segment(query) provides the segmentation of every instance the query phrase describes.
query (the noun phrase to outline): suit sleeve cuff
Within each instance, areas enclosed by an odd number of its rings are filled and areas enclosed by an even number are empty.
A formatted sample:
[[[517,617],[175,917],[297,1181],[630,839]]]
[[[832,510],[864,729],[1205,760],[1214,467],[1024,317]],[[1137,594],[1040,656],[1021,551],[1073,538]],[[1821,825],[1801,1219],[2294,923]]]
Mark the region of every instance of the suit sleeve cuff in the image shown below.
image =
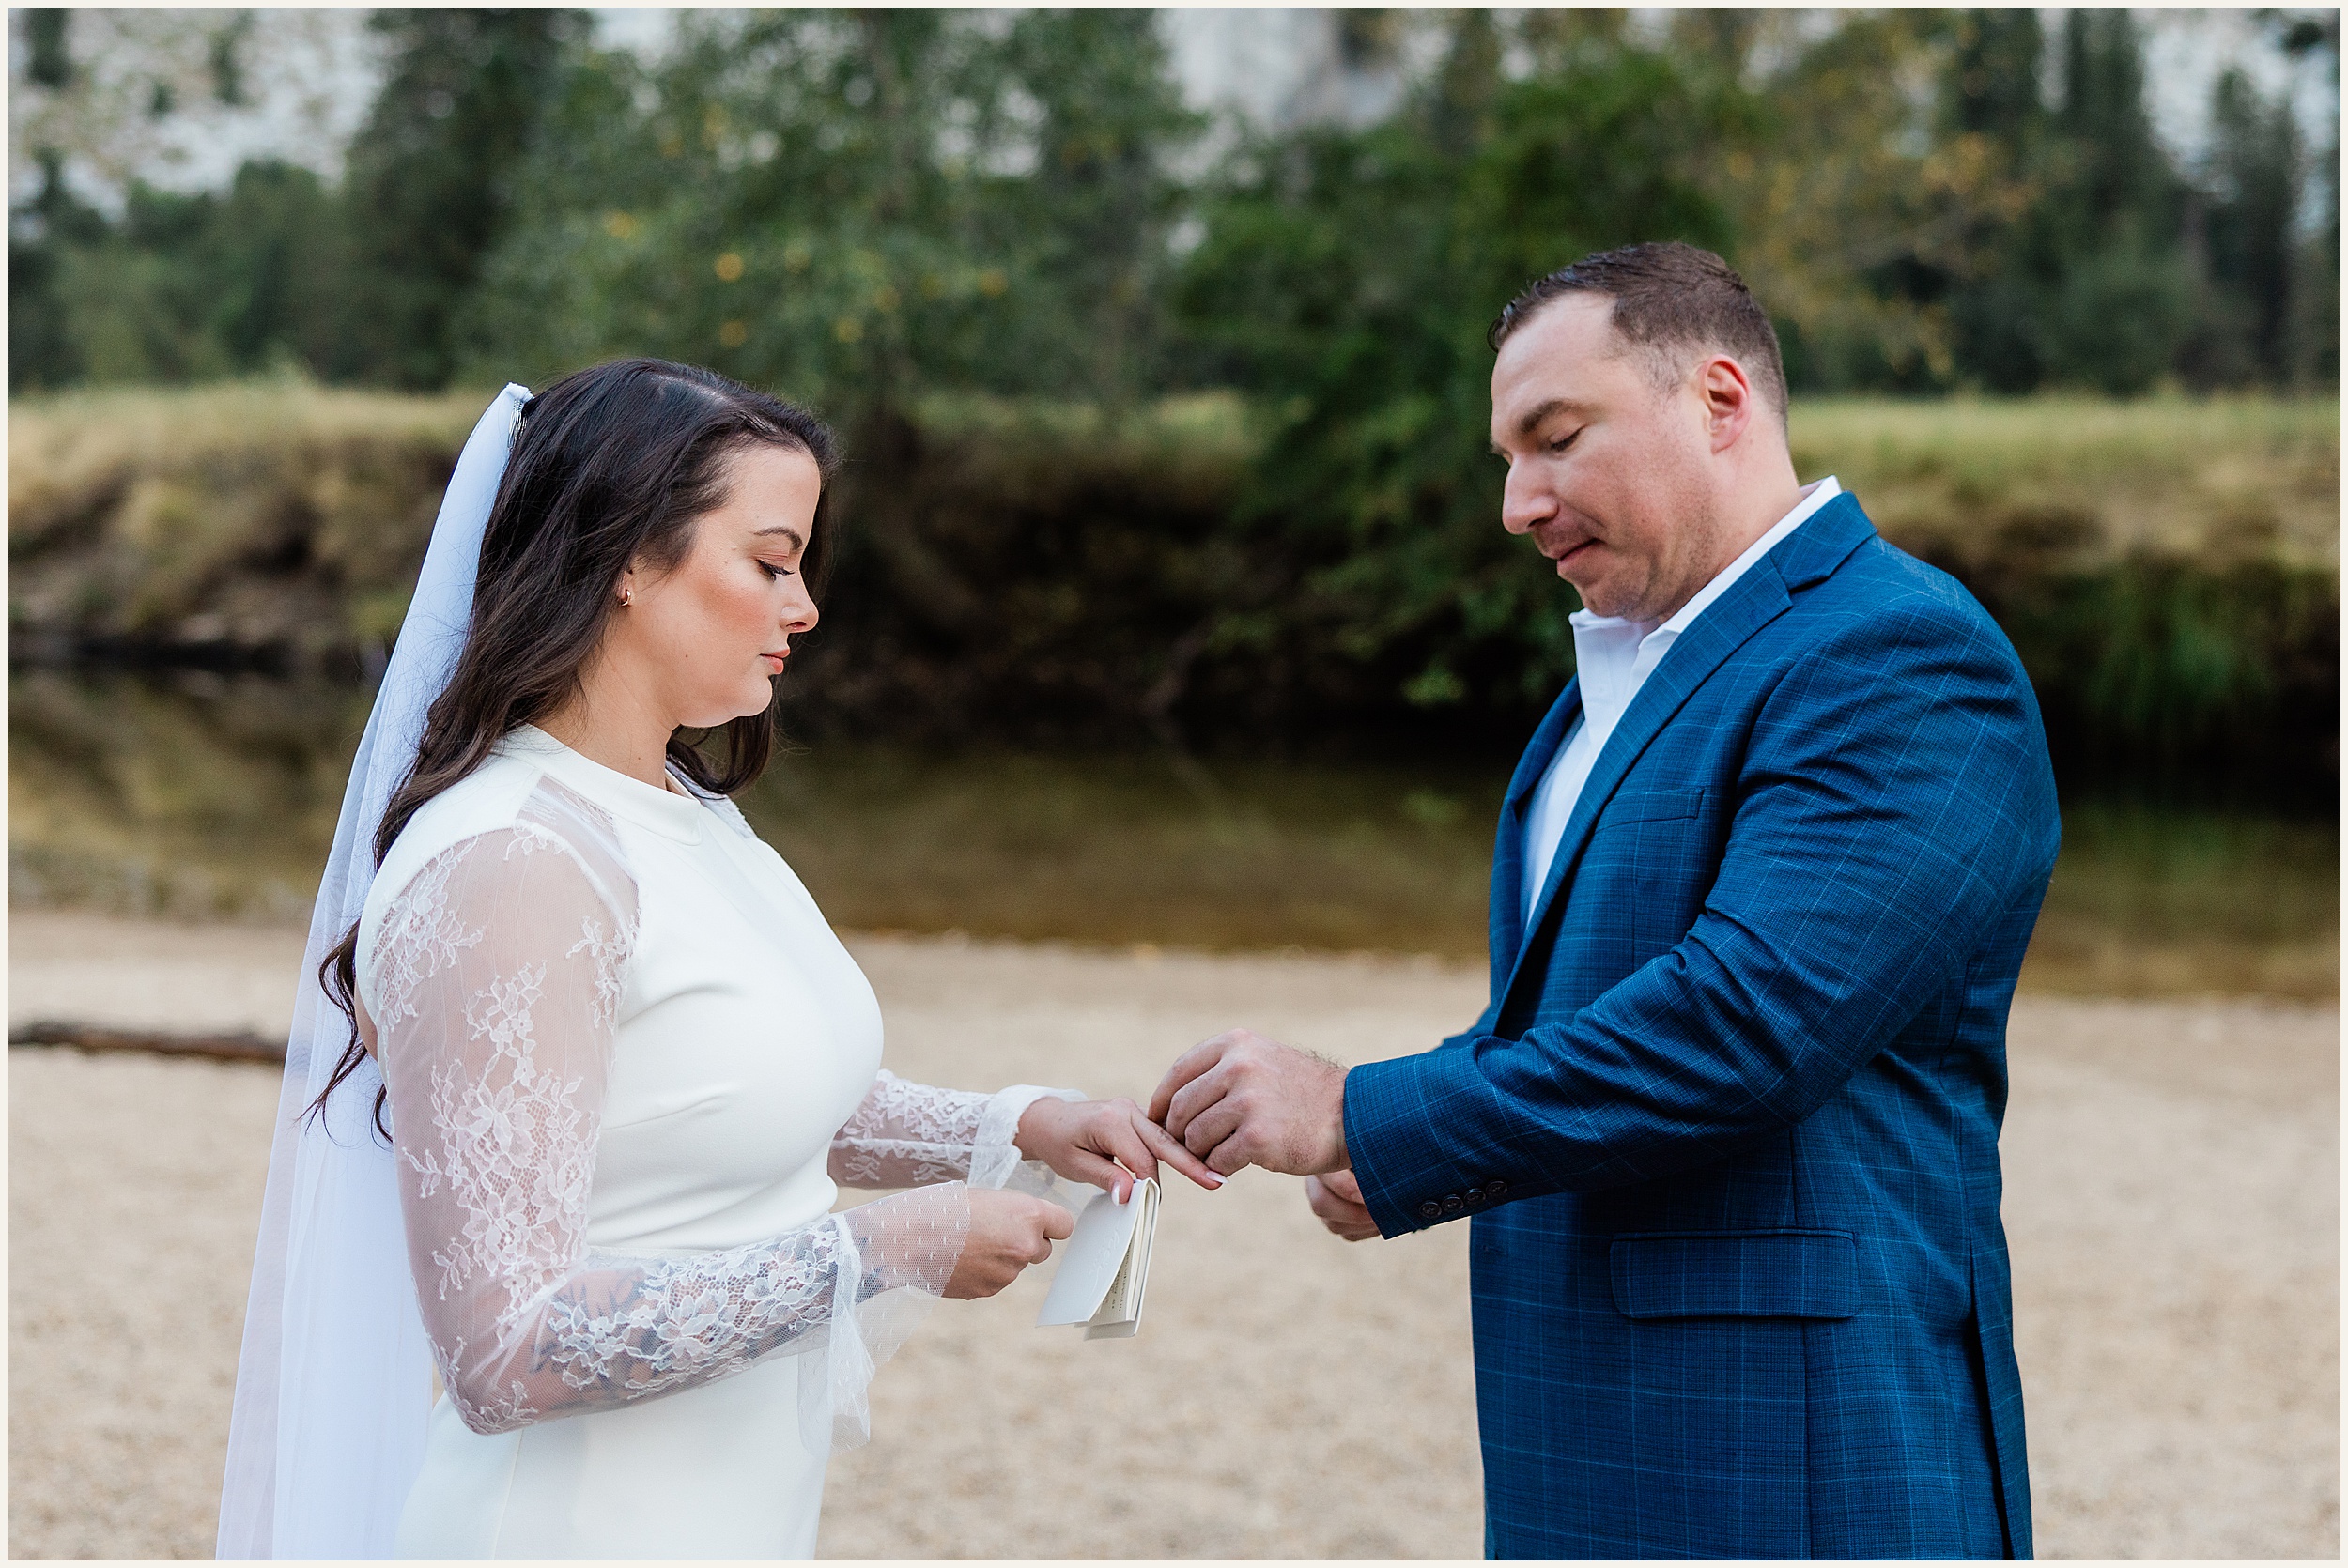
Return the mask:
[[[1517,1194],[1509,1174],[1491,1156],[1461,1155],[1438,1119],[1444,1105],[1490,1092],[1480,1080],[1474,1051],[1443,1050],[1352,1068],[1344,1084],[1344,1128],[1349,1160],[1368,1208],[1383,1236],[1393,1237],[1481,1212]]]

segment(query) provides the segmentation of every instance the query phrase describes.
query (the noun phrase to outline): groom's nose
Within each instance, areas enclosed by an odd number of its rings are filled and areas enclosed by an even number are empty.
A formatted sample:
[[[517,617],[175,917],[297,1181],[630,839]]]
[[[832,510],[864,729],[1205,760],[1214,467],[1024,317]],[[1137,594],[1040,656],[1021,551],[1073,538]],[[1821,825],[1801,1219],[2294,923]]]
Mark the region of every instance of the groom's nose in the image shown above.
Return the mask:
[[[1513,534],[1529,534],[1537,525],[1555,518],[1558,509],[1556,498],[1538,464],[1520,461],[1510,465],[1504,489],[1502,519],[1505,530]]]

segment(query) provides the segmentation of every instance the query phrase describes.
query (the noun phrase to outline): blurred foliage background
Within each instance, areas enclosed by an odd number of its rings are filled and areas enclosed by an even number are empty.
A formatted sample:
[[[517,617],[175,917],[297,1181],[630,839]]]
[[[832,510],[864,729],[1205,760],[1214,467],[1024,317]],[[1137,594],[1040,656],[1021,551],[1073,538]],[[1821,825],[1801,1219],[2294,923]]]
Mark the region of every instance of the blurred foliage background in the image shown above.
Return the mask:
[[[1570,592],[1495,523],[1500,469],[1485,449],[1488,320],[1524,280],[1602,245],[1678,237],[1721,250],[1774,313],[1786,350],[1802,474],[1837,472],[1895,542],[1959,576],[2013,636],[2038,687],[2087,869],[2075,876],[2074,970],[2106,976],[2193,928],[2305,948],[2281,991],[2327,988],[2336,908],[2339,676],[2339,150],[2239,69],[2215,77],[2204,151],[2183,161],[2152,124],[2141,24],[2128,10],[1700,11],[1337,11],[1331,25],[1346,69],[1394,85],[1383,111],[1267,126],[1189,107],[1149,11],[684,11],[659,52],[607,47],[585,11],[495,9],[375,12],[383,74],[333,178],[265,158],[194,193],[126,181],[118,212],[77,195],[68,164],[189,102],[251,91],[235,12],[147,84],[99,69],[97,24],[67,10],[12,11],[24,160],[9,232],[11,884],[224,909],[262,896],[120,892],[231,803],[274,798],[273,821],[332,820],[332,757],[398,621],[446,469],[487,389],[632,352],[704,362],[817,407],[847,435],[842,542],[822,626],[787,684],[791,728],[814,749],[785,767],[762,810],[842,920],[1037,935],[1472,949],[1490,807],[1515,749],[1571,669]],[[120,748],[190,755],[199,733],[278,770],[206,806],[124,806],[194,785]],[[185,679],[121,684],[131,667],[272,674],[313,696],[235,699],[236,720],[199,720]],[[2270,48],[2338,85],[2338,11],[2260,12]],[[1146,887],[1099,834],[1150,822],[1164,862],[1255,869]],[[2178,888],[2281,885],[2257,920]],[[113,12],[109,40],[167,13]],[[874,797],[929,805],[883,822]]]

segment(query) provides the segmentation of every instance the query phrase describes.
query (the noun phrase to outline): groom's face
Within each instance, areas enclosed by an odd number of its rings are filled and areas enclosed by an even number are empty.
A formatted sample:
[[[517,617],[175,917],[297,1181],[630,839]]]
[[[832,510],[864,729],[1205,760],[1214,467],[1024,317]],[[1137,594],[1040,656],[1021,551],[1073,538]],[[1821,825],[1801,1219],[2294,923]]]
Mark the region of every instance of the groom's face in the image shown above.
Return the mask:
[[[1709,576],[1719,531],[1707,469],[1711,445],[1701,403],[1691,387],[1659,387],[1653,359],[1613,328],[1611,297],[1580,293],[1552,301],[1503,343],[1492,376],[1491,445],[1508,464],[1502,521],[1510,532],[1529,535],[1595,613],[1657,621],[1676,611]]]

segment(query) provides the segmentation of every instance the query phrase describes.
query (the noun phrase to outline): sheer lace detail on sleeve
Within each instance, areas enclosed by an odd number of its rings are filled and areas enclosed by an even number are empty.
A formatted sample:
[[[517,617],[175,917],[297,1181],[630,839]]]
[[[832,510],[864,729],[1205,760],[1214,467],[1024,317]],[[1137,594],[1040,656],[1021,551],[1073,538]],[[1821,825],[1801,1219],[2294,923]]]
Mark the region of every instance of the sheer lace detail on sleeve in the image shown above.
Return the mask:
[[[863,1385],[878,1357],[858,1326],[867,1303],[893,1290],[941,1292],[967,1230],[966,1190],[957,1184],[901,1194],[750,1245],[702,1254],[633,1256],[589,1251],[585,1238],[606,1081],[637,931],[634,884],[600,812],[561,787],[544,782],[512,827],[468,838],[436,855],[392,900],[374,942],[363,987],[388,1084],[412,1272],[445,1389],[469,1427],[486,1433],[648,1398],[729,1376],[768,1354],[828,1349],[819,1431],[840,1413],[860,1430]]]
[[[1041,1163],[1022,1161],[1014,1140],[1020,1116],[1040,1098],[1083,1099],[1081,1092],[1018,1084],[993,1094],[953,1090],[908,1082],[884,1068],[861,1105],[834,1139],[829,1167],[834,1179],[843,1186],[868,1188],[919,1187],[960,1178],[981,1188],[1020,1187],[1040,1192],[1051,1187],[1052,1175]]]

